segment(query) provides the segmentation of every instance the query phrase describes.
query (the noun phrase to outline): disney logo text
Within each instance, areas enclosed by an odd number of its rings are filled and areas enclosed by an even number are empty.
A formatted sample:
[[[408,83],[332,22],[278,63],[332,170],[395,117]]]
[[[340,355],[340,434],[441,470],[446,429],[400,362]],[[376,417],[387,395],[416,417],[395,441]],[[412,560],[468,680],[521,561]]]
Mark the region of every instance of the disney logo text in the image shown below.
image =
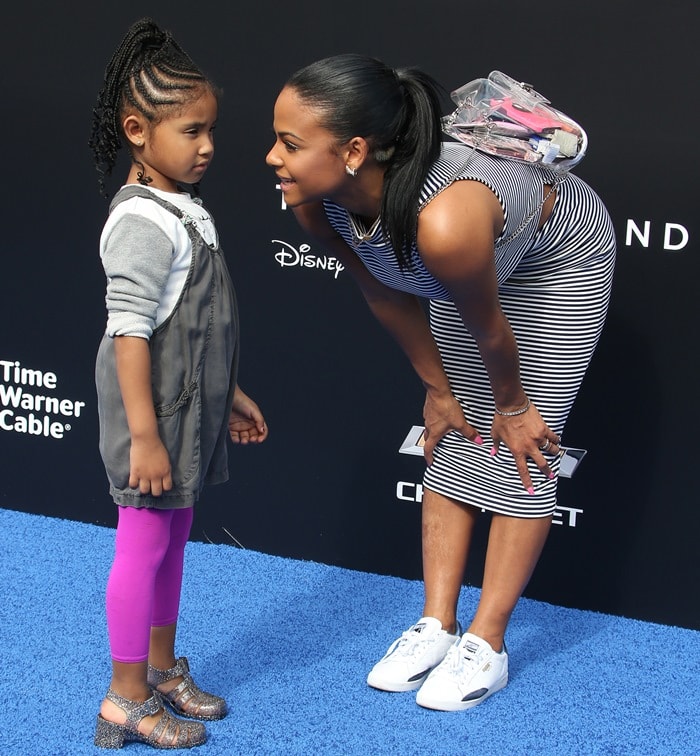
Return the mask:
[[[286,242],[272,239],[272,243],[281,245],[281,247],[275,255],[275,259],[281,267],[291,267],[296,266],[326,270],[333,272],[335,280],[344,268],[344,267],[337,258],[310,254],[311,247],[307,244],[301,244],[298,249]]]

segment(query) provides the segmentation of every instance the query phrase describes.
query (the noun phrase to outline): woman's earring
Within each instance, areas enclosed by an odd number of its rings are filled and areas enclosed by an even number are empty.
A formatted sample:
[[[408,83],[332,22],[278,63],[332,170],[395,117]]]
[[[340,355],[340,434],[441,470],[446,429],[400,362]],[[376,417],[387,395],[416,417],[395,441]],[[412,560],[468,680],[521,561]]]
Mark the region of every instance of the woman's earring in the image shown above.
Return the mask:
[[[353,177],[357,176],[357,169],[354,169],[350,167],[350,166],[346,164],[345,166],[345,170],[347,174]]]

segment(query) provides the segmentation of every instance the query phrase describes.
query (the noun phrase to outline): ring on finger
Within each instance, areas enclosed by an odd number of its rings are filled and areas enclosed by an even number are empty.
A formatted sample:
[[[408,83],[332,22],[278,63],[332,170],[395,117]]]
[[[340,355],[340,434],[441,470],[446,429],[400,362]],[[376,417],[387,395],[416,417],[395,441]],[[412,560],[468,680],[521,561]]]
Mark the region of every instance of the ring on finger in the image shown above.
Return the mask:
[[[540,451],[546,452],[550,447],[551,445],[551,440],[547,439],[544,444],[538,447]]]

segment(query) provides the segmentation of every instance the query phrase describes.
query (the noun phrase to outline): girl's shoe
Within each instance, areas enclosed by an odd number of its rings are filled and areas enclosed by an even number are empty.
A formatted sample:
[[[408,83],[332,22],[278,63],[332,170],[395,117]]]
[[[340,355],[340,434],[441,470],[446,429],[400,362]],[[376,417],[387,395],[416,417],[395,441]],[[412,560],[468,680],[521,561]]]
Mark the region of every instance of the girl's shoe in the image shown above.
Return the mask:
[[[170,691],[166,692],[158,691],[170,705],[176,713],[191,718],[203,720],[219,720],[227,715],[227,705],[224,699],[201,690],[194,682],[189,672],[189,665],[186,657],[180,657],[173,668],[166,670],[160,670],[149,665],[147,679],[149,686],[156,692],[159,686],[178,677],[183,677],[182,681]]]
[[[205,728],[201,723],[181,720],[173,716],[164,708],[162,696],[156,691],[144,702],[138,702],[123,698],[110,689],[105,697],[126,712],[127,718],[123,725],[109,721],[98,714],[94,742],[96,746],[104,748],[121,748],[125,742],[134,741],[142,742],[160,749],[187,748],[203,744],[207,737]],[[156,714],[162,710],[162,715],[150,735],[144,735],[138,731],[138,724],[144,717]]]

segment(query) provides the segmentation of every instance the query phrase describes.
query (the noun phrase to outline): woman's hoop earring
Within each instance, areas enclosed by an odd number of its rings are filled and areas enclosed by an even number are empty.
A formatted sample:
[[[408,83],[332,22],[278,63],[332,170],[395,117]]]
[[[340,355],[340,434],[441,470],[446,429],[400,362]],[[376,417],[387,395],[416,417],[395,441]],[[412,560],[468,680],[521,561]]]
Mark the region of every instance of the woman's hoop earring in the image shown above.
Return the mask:
[[[354,177],[357,175],[357,169],[354,169],[350,167],[350,166],[346,164],[345,166],[345,170],[348,175]]]

